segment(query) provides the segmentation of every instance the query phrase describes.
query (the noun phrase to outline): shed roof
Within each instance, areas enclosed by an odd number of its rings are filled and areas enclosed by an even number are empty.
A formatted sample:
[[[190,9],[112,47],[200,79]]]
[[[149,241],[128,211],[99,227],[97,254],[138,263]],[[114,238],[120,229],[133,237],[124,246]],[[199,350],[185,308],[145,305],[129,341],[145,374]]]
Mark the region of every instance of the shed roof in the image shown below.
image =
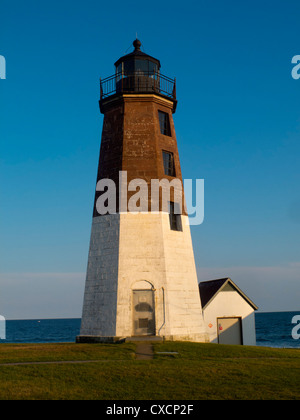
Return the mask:
[[[199,291],[203,310],[207,306],[226,285],[229,284],[247,301],[249,305],[253,307],[254,310],[257,310],[258,308],[238,287],[230,278],[224,278],[202,282],[199,283]]]

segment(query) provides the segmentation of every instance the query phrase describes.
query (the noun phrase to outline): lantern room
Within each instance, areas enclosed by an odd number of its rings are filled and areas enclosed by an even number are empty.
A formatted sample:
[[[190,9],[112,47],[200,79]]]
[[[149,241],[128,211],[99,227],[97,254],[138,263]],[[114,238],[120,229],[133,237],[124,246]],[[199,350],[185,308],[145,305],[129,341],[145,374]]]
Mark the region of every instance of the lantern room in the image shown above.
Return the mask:
[[[133,43],[134,48],[135,48],[133,52],[120,58],[115,64],[116,70],[116,75],[128,77],[135,75],[147,76],[149,77],[157,75],[160,69],[160,61],[152,57],[141,51],[141,43],[137,38]]]
[[[128,92],[143,92],[143,93],[155,91],[159,89],[159,77],[160,61],[148,55],[141,51],[141,43],[137,38],[133,43],[134,48],[135,48],[133,52],[120,58],[115,64],[116,70],[116,93],[125,91]]]
[[[160,72],[161,65],[159,60],[141,51],[141,42],[137,39],[133,41],[134,51],[118,59],[115,63],[115,75],[100,80],[101,95],[100,96],[100,108],[102,111],[102,105],[108,97],[121,94],[148,94],[152,93],[167,97],[173,101],[174,105],[174,113],[176,108],[176,80],[163,75]]]

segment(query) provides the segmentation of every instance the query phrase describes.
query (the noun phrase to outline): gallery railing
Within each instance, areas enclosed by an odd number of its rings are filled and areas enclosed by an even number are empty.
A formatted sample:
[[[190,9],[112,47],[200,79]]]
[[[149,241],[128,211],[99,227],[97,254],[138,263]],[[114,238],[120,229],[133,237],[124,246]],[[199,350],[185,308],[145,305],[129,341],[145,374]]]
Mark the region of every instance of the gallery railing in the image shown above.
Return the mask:
[[[130,74],[117,73],[114,75],[100,80],[100,98],[101,100],[117,93],[158,93],[173,99],[176,100],[176,79],[172,79],[159,73],[135,72]]]

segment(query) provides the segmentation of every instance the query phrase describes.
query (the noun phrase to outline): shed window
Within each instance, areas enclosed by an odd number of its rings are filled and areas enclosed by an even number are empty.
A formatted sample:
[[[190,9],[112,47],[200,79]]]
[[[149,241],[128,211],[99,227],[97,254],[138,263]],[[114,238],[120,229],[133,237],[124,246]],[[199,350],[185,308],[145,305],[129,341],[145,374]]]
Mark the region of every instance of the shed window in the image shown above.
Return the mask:
[[[174,177],[175,176],[175,172],[174,157],[173,153],[165,151],[163,151],[163,159],[164,171],[165,175]]]
[[[169,119],[169,115],[167,113],[160,111],[158,111],[159,115],[160,130],[161,134],[169,136],[171,136],[170,123]]]

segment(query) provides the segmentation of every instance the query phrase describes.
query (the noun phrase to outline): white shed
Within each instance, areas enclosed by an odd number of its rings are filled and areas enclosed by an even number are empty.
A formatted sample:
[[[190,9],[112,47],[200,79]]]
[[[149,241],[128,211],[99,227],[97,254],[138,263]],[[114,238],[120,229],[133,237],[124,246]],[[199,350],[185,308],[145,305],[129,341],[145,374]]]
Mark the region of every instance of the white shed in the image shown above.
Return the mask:
[[[202,305],[203,315],[210,342],[222,344],[256,345],[255,312],[258,308],[238,287],[230,278],[224,278],[199,283],[199,288]]]

